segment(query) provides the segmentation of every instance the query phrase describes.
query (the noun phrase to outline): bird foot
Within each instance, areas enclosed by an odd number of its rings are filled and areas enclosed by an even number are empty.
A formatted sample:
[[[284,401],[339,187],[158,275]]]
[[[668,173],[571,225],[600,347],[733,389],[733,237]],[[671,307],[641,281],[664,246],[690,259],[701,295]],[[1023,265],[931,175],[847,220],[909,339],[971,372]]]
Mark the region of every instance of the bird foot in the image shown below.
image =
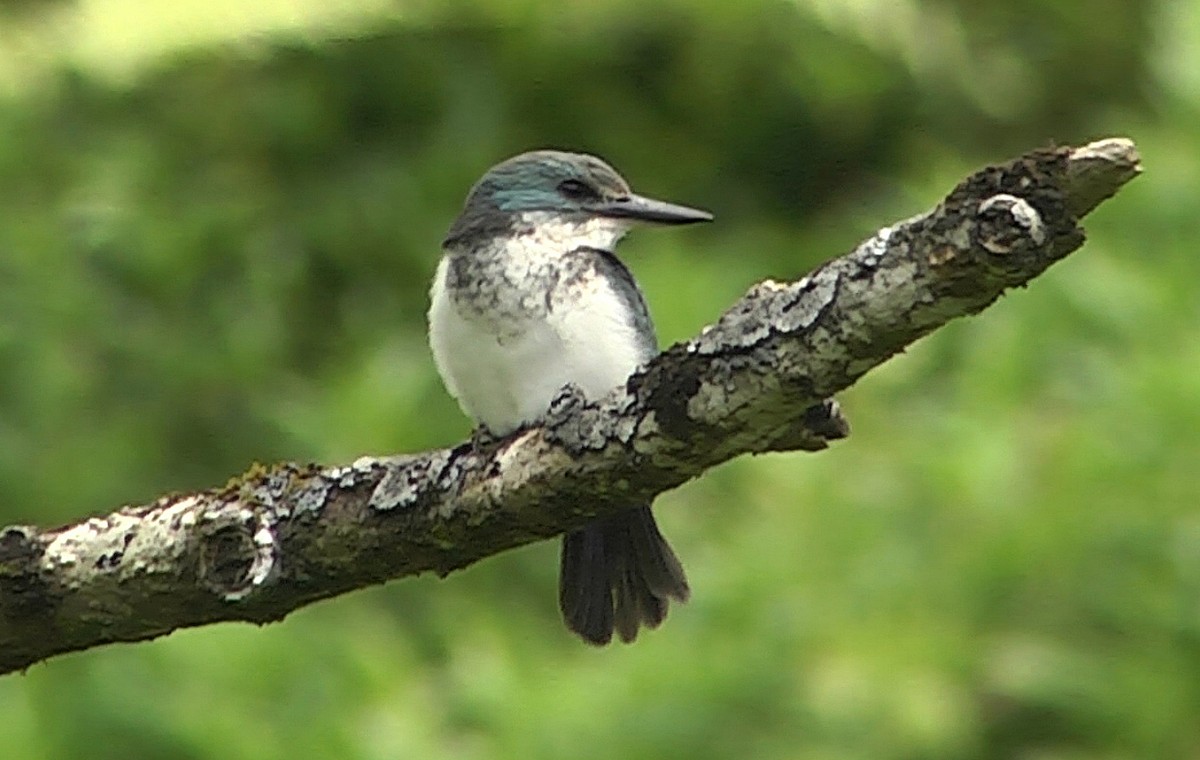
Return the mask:
[[[554,396],[543,418],[543,423],[551,426],[556,422],[561,421],[574,415],[587,404],[587,399],[580,387],[572,383],[566,383]]]
[[[469,443],[472,453],[478,457],[485,457],[493,453],[503,439],[493,433],[485,425],[480,425],[472,431],[469,439]]]

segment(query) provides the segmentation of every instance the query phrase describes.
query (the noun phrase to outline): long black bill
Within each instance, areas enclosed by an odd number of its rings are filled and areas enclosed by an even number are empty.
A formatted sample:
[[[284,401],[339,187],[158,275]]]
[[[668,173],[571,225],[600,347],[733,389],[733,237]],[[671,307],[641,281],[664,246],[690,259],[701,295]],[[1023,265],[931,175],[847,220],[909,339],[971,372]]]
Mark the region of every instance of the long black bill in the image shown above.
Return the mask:
[[[712,221],[713,217],[711,213],[705,211],[631,194],[623,198],[598,203],[591,206],[591,210],[601,215],[618,218],[626,218],[655,223],[678,225]]]

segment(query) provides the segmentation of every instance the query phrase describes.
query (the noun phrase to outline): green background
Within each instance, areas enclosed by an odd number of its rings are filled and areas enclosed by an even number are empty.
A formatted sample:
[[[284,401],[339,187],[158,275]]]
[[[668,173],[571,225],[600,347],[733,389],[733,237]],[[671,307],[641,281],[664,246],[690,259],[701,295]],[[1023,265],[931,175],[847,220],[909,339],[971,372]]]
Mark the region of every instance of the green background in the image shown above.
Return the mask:
[[[0,681],[0,756],[17,759],[770,758],[1200,758],[1200,5],[1190,0],[865,0],[615,3],[154,0],[0,1],[0,523],[58,524],[174,491],[217,486],[255,460],[349,461],[361,454],[418,451],[459,441],[469,426],[440,386],[424,341],[424,313],[439,241],[471,183],[492,163],[527,148],[555,146],[602,154],[644,193],[713,209],[716,225],[633,234],[621,250],[645,289],[664,343],[689,338],[761,278],[795,278],[886,224],[928,208],[970,170],[1036,147],[1124,134],[1138,140],[1147,172],[1090,218],[1085,249],[976,318],[954,323],[869,375],[841,398],[855,433],[826,453],[741,458],[659,499],[657,514],[690,571],[695,599],[634,645],[589,650],[563,632],[554,603],[558,548],[552,541],[494,558],[449,578],[406,580],[313,605],[268,628],[225,624],[58,658]]]

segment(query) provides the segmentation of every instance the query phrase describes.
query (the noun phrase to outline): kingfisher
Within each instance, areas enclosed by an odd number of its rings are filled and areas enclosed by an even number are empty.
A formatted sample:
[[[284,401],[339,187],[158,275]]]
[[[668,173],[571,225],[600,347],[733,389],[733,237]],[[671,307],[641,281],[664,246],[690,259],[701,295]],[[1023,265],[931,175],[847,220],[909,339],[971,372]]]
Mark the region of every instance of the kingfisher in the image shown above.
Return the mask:
[[[494,166],[473,186],[442,244],[443,253],[430,291],[429,338],[437,369],[446,387],[485,440],[501,437],[543,418],[556,395],[568,385],[590,399],[599,399],[622,384],[658,351],[656,334],[644,296],[628,268],[615,256],[614,247],[636,224],[682,225],[713,220],[709,212],[639,196],[610,165],[593,155],[539,149],[518,155]],[[648,502],[632,504],[614,516],[598,519],[563,538],[560,558],[559,605],[566,626],[589,644],[607,645],[615,631],[622,641],[633,642],[641,627],[656,628],[665,618],[671,601],[685,603],[691,594],[682,564],[659,530]]]

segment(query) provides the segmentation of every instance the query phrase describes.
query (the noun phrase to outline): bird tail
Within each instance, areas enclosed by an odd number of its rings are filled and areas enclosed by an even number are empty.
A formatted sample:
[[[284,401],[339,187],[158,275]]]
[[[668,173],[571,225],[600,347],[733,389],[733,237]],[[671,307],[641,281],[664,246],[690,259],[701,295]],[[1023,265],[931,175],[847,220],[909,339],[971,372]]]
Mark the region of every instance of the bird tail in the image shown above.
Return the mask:
[[[608,644],[615,629],[622,642],[633,642],[641,626],[654,629],[666,618],[669,601],[687,602],[690,591],[682,565],[658,528],[649,506],[643,506],[592,523],[563,537],[560,571],[560,608],[567,627],[588,642],[597,645]]]

